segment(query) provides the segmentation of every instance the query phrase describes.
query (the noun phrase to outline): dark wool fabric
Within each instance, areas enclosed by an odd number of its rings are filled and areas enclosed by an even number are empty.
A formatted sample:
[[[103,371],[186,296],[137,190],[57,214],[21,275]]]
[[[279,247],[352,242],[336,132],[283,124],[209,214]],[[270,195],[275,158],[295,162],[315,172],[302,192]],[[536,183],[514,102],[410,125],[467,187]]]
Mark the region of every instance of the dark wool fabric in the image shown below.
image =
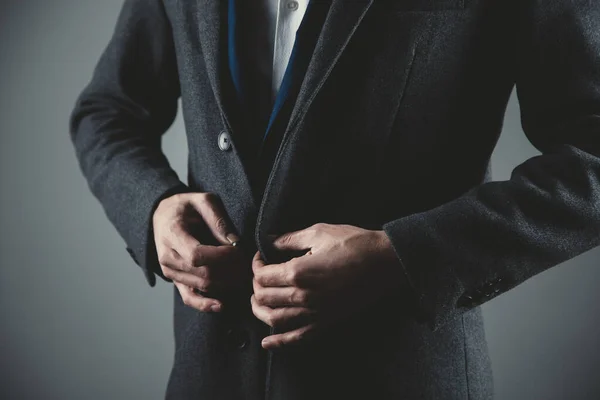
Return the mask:
[[[493,386],[480,305],[528,279],[600,244],[600,2],[585,0],[352,0],[332,0],[295,102],[280,129],[281,136],[264,191],[252,184],[254,158],[244,146],[245,131],[227,64],[227,1],[126,0],[111,40],[98,63],[91,80],[77,100],[70,121],[70,133],[84,176],[151,286],[161,274],[152,237],[151,215],[160,199],[180,191],[204,191],[217,193],[240,236],[248,262],[257,249],[269,263],[286,259],[270,245],[268,234],[297,230],[319,222],[342,223],[383,230],[389,235],[406,276],[406,289],[389,295],[374,307],[339,324],[317,341],[279,352],[267,353],[259,344],[270,328],[252,315],[248,292],[231,295],[222,314],[201,313],[185,306],[174,289],[175,357],[165,397],[172,399],[292,400],[301,399],[491,399]],[[519,164],[506,181],[490,182],[490,157],[498,139],[508,98],[516,84],[525,135],[542,154]],[[180,180],[161,151],[161,137],[174,118],[180,97],[189,147],[187,184]],[[219,150],[218,137],[222,131],[230,132],[233,145],[229,151]]]

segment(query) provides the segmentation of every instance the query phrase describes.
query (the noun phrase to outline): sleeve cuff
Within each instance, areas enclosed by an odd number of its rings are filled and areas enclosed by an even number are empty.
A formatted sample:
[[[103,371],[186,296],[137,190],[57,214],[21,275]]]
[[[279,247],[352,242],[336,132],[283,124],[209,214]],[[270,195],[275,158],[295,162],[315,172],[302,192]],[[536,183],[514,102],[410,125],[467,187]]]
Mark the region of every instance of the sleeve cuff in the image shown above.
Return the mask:
[[[440,252],[432,245],[435,241],[429,240],[427,236],[431,231],[421,228],[426,222],[421,214],[417,213],[383,224],[383,230],[388,236],[399,259],[406,279],[406,287],[409,292],[410,306],[412,316],[417,321],[428,325],[431,330],[435,331],[447,321],[462,312],[455,305],[463,290],[462,284],[453,273],[450,261],[441,259]]]

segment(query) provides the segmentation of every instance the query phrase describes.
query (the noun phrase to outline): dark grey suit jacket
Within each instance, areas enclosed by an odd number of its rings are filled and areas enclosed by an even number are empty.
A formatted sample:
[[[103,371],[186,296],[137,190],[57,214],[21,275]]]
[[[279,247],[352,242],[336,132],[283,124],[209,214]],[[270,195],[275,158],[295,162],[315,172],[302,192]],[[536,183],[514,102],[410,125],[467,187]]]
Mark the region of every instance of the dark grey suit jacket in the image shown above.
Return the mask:
[[[240,150],[245,127],[237,122],[227,91],[222,50],[225,33],[223,3],[216,0],[126,0],[113,37],[99,61],[92,80],[79,97],[71,118],[71,135],[80,164],[92,190],[152,286],[160,273],[152,240],[151,215],[159,199],[178,191],[207,191],[219,194],[250,256],[259,248],[268,262],[280,258],[269,245],[267,234],[297,230],[318,222],[343,223],[384,230],[389,235],[405,271],[411,289],[391,295],[367,313],[360,314],[340,325],[341,340],[333,333],[312,344],[279,353],[266,353],[259,345],[269,328],[253,316],[245,293],[231,312],[207,315],[184,306],[175,290],[176,353],[166,397],[176,399],[472,399],[492,398],[492,380],[479,305],[535,275],[600,244],[600,2],[589,0],[334,0],[265,188],[255,197],[249,178],[251,156]],[[515,83],[521,107],[524,132],[542,154],[517,165],[508,181],[490,182],[489,160],[500,133],[506,104]],[[177,99],[181,98],[189,149],[188,185],[181,182],[161,151],[161,137],[176,115]],[[233,145],[229,151],[219,150],[218,137],[223,130],[231,134]]]

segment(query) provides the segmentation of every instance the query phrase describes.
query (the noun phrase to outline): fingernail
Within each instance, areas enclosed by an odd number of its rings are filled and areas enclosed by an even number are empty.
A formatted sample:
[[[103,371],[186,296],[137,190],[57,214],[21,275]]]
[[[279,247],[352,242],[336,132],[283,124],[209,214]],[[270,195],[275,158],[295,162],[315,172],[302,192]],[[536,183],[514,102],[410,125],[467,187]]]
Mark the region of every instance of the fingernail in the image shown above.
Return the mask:
[[[226,235],[226,239],[230,242],[232,246],[237,246],[237,245],[240,240],[240,239],[237,235],[233,233],[230,233]]]
[[[265,338],[265,339],[262,340],[262,346],[268,346],[273,342],[270,340]]]
[[[213,304],[211,307],[211,311],[215,312],[219,312],[221,309],[221,305],[219,304]]]

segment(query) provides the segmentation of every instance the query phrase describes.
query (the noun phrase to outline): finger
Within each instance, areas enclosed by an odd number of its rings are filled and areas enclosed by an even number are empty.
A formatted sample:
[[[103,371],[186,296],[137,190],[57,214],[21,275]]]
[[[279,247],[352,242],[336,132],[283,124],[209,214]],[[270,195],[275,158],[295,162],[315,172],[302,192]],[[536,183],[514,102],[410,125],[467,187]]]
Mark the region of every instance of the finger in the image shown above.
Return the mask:
[[[185,231],[201,243],[207,245],[219,245],[221,244],[214,236],[200,214],[196,211],[195,206],[189,203],[189,208],[193,210],[192,212],[187,212],[182,218],[181,225]]]
[[[190,269],[188,264],[180,254],[172,248],[160,249],[159,259],[159,263],[161,266],[179,271],[187,271]],[[208,278],[208,269],[204,266],[192,269],[190,272],[202,278]],[[163,273],[165,272],[163,267]]]
[[[184,258],[189,258],[191,255],[191,251],[196,247],[203,244],[194,236],[191,233],[181,221],[169,227],[164,234],[164,240],[168,248],[175,250],[178,255]]]
[[[293,286],[294,279],[292,275],[291,269],[288,262],[280,264],[273,264],[267,265],[259,269],[254,269],[254,278],[262,287],[278,287]]]
[[[182,262],[181,257],[178,253],[169,246],[163,245],[158,245],[158,243],[156,247],[157,249],[158,261],[161,266],[165,266],[176,269],[182,269],[178,267]]]
[[[312,293],[305,289],[298,288],[293,286],[279,287],[263,287],[257,283],[256,279],[253,279],[254,296],[258,304],[265,306],[274,307],[292,306],[301,307],[307,307],[314,304],[313,303]]]
[[[294,330],[279,334],[268,336],[263,339],[261,343],[262,347],[266,349],[275,349],[280,348],[284,346],[294,345],[306,340],[314,336],[316,329],[315,330],[316,324],[310,324]]]
[[[315,314],[312,310],[302,307],[283,307],[274,309],[266,306],[260,305],[257,301],[254,295],[251,298],[251,302],[253,314],[260,320],[272,327],[282,328],[280,327],[295,328],[308,324]]]
[[[297,250],[295,251],[310,250],[313,245],[312,240],[310,240],[314,238],[314,231],[313,227],[301,230],[282,234],[273,241],[273,245],[276,249],[281,250]]]
[[[191,268],[205,265],[222,264],[235,260],[237,252],[235,248],[231,246],[218,246],[204,245],[184,230],[182,229],[174,229],[170,240],[172,249],[180,255],[182,260],[181,269],[188,272]]]
[[[163,275],[169,279],[181,282],[211,294],[211,296],[223,290],[234,289],[251,280],[251,271],[240,256],[240,252],[229,246],[219,246],[232,252],[232,256],[224,257],[222,261],[208,265],[204,265],[193,267],[191,262],[186,262],[174,249],[161,250],[161,255],[159,261]]]
[[[204,288],[208,285],[222,286],[225,281],[237,282],[237,280],[248,279],[249,273],[244,268],[242,260],[227,259],[222,263],[217,263],[210,265],[204,265],[192,268],[174,250],[170,249],[162,253],[159,261],[163,273],[167,278],[185,283],[190,286],[201,287],[197,285],[204,284]]]
[[[320,258],[314,256],[304,255],[305,256],[295,257],[288,261],[278,264],[269,264],[253,270],[255,278],[260,285],[264,287],[277,287],[288,286],[305,287],[310,285],[312,279],[309,272],[315,270],[315,268],[320,262]]]
[[[220,198],[215,193],[202,193],[190,198],[190,202],[201,216],[214,237],[222,244],[237,246],[240,239],[234,230]]]
[[[182,271],[171,268],[167,266],[163,266],[163,275],[174,282],[182,283],[190,287],[195,288],[208,293],[220,289],[223,285],[210,278],[207,273],[204,278],[191,273]],[[207,269],[205,266],[198,268]]]
[[[181,297],[184,304],[198,310],[202,312],[217,312],[221,311],[223,306],[221,302],[217,300],[212,298],[208,298],[196,293],[188,286],[182,283],[174,282],[174,284],[180,292]]]
[[[254,256],[252,260],[252,268],[254,272],[254,269],[258,269],[266,265],[265,264],[265,263],[260,252],[261,251],[257,251]]]

